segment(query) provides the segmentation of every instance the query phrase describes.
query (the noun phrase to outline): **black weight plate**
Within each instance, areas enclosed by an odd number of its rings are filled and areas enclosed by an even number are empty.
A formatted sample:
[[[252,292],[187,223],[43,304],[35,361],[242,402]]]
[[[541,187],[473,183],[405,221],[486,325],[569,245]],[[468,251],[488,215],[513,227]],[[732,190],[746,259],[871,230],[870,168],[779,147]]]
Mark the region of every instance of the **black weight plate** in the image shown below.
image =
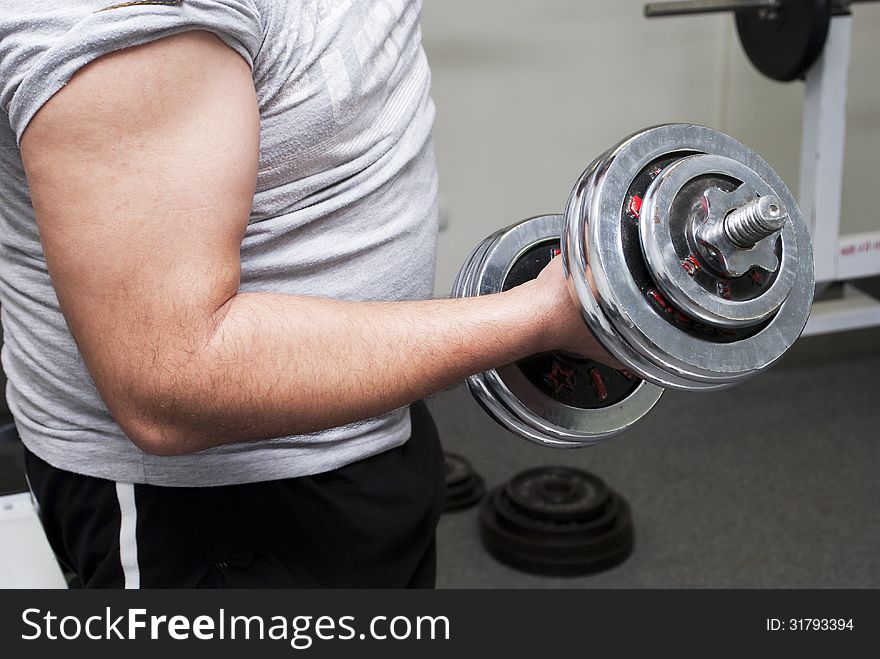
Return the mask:
[[[556,351],[533,355],[518,361],[516,365],[534,387],[559,403],[582,409],[594,409],[616,405],[629,396],[641,382],[630,374],[622,373],[603,364],[571,354]],[[502,287],[503,292],[535,278],[560,251],[560,239],[554,239],[533,245],[517,258],[506,275]]]
[[[478,475],[474,474],[471,479],[464,484],[455,487],[457,489],[447,489],[447,493],[444,511],[449,512],[462,510],[469,508],[478,503],[482,500],[485,494],[485,487],[483,479]]]
[[[469,479],[473,473],[472,465],[463,457],[453,453],[444,452],[445,475],[445,479],[448,486],[463,482]]]
[[[560,255],[560,240],[556,238],[533,245],[514,261],[505,277],[502,287],[504,291],[536,278],[555,256]]]
[[[446,512],[462,510],[470,507],[481,501],[485,493],[485,485],[483,479],[475,472],[470,464],[465,458],[453,453],[444,453],[446,489],[446,500],[444,509]]]
[[[498,524],[512,532],[524,536],[533,536],[537,538],[543,538],[559,536],[568,537],[593,537],[606,532],[614,526],[615,520],[619,514],[619,497],[609,496],[594,518],[587,521],[562,522],[526,515],[516,508],[510,501],[502,487],[493,496],[493,504],[496,510]]]
[[[470,498],[476,491],[481,494],[485,492],[482,479],[479,475],[473,474],[465,481],[451,485],[447,485],[447,499],[451,499],[460,500]]]
[[[632,529],[631,516],[628,504],[621,499],[616,507],[618,511],[611,524],[605,531],[586,537],[549,533],[543,536],[522,535],[505,528],[500,523],[495,503],[494,496],[490,496],[481,511],[481,524],[491,541],[509,550],[521,553],[531,553],[542,558],[588,558],[595,555],[603,555],[625,543]]]
[[[785,82],[804,77],[806,73],[821,54],[827,37],[832,9],[832,0],[802,0],[785,2],[774,13],[774,17],[768,18],[767,11],[744,10],[736,12],[736,25],[742,47],[752,63],[760,72],[774,80]]]
[[[631,555],[634,547],[634,536],[628,542],[602,556],[595,556],[588,559],[548,560],[528,554],[523,554],[497,546],[485,545],[489,553],[497,560],[509,566],[524,572],[546,576],[580,576],[597,573],[608,570],[621,564]]]
[[[533,386],[550,398],[562,404],[581,409],[595,409],[617,405],[631,394],[639,384],[640,380],[592,360],[561,352],[552,352],[533,355],[518,361],[517,366]]]
[[[555,538],[552,542],[514,535],[499,525],[492,497],[483,506],[480,517],[481,539],[488,552],[499,561],[522,571],[551,576],[570,576],[594,573],[611,568],[623,562],[631,553],[634,546],[634,533],[628,505],[621,498],[618,503],[620,512],[612,529],[588,542],[575,542],[570,538]]]
[[[518,511],[530,517],[563,523],[570,522],[587,522],[601,514],[603,506],[609,496],[609,490],[601,479],[584,471],[569,467],[538,467],[521,472],[510,479],[504,486],[505,492],[511,503]]]

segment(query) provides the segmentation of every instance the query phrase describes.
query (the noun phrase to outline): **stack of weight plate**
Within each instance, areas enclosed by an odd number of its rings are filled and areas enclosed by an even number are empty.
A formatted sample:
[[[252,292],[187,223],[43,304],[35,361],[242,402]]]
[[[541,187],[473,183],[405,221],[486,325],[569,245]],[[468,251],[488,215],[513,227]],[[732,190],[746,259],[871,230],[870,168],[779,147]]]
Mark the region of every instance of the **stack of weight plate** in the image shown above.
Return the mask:
[[[475,472],[468,460],[456,454],[447,452],[444,455],[445,466],[446,494],[445,512],[459,511],[470,507],[478,503],[485,494],[485,487],[484,482],[480,475]]]
[[[543,467],[523,471],[498,488],[494,489],[482,508],[480,518],[481,536],[485,547],[497,560],[522,571],[549,576],[576,576],[603,571],[622,563],[632,552],[634,545],[634,533],[630,508],[625,500],[594,475],[570,467]]]
[[[541,445],[564,448],[575,448],[589,445],[621,432],[642,418],[658,401],[663,390],[636,377],[628,371],[618,371],[598,362],[561,352],[550,352],[531,356],[513,364],[503,365],[468,378],[468,387],[476,399],[490,415],[514,433]],[[453,297],[469,297],[499,293],[535,278],[560,250],[560,236],[565,229],[562,215],[544,215],[531,218],[496,232],[477,245],[462,267],[453,287]]]

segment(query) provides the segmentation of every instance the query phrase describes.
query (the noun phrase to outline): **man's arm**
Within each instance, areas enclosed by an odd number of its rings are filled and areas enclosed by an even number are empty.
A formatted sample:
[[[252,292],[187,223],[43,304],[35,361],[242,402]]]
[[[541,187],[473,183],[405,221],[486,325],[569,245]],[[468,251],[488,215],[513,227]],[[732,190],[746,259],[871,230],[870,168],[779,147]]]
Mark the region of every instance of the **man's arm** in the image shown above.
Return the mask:
[[[259,116],[248,64],[212,34],[191,32],[109,55],[84,68],[36,114],[23,135],[21,148],[46,260],[65,317],[101,395],[128,438],[145,451],[165,455],[184,454],[224,443],[310,432],[369,417],[400,407],[476,373],[542,350],[562,347],[600,355],[568,297],[557,262],[536,280],[500,295],[469,299],[414,302],[360,303],[280,294],[239,292],[239,251],[252,203],[259,152]]]

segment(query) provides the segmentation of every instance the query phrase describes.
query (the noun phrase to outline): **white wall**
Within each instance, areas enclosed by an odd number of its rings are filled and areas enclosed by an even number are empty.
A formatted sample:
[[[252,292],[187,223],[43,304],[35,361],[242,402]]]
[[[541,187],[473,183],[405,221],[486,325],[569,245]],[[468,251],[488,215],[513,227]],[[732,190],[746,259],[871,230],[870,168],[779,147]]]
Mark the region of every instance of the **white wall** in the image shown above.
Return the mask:
[[[449,217],[449,228],[441,235],[436,292],[446,294],[463,259],[478,240],[500,227],[532,215],[561,211],[574,180],[596,155],[627,134],[650,125],[674,121],[701,123],[728,132],[761,153],[781,174],[796,194],[803,85],[774,83],[755,72],[741,51],[730,15],[645,20],[641,2],[625,0],[426,0],[423,16],[424,45],[433,69],[433,95],[438,108],[435,135],[440,171],[441,205]],[[844,231],[864,231],[880,225],[873,197],[880,166],[880,62],[880,5],[858,5],[855,14],[843,211]]]

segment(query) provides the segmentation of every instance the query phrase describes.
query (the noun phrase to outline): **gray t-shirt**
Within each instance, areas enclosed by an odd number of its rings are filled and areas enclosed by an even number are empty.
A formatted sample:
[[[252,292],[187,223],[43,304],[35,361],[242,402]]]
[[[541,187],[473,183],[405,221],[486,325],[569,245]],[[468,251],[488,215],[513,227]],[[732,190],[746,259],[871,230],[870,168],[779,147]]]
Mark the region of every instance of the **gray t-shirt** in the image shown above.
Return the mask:
[[[103,404],[63,318],[47,272],[18,147],[22,134],[37,110],[85,64],[109,52],[189,30],[212,31],[250,63],[260,109],[261,143],[257,185],[248,227],[241,246],[241,290],[325,296],[350,300],[426,299],[432,293],[437,223],[435,162],[431,140],[434,107],[429,95],[430,76],[419,33],[420,0],[185,0],[115,3],[111,0],[0,0],[0,304],[5,340],[1,360],[8,377],[7,398],[25,446],[52,465],[71,471],[113,480],[171,486],[205,486],[259,481],[320,473],[404,444],[411,432],[408,410],[313,434],[220,446],[190,456],[160,457],[145,454],[128,441]]]

